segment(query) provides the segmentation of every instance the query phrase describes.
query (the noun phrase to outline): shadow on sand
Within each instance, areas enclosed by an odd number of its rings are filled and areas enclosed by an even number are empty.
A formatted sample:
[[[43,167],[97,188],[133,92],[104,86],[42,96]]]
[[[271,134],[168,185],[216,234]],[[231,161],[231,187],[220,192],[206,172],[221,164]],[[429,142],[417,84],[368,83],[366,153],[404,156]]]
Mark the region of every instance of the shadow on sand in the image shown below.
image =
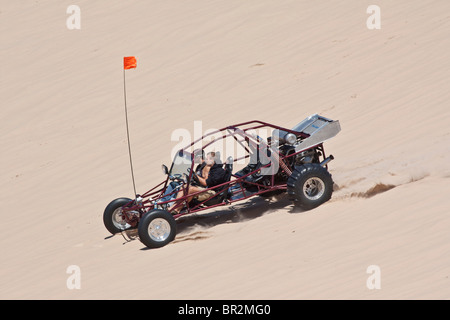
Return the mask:
[[[282,194],[270,198],[256,197],[241,203],[238,202],[228,206],[218,207],[199,213],[188,214],[177,219],[177,236],[169,245],[187,241],[195,241],[209,238],[213,235],[208,230],[208,229],[221,224],[237,223],[255,219],[269,212],[288,208],[288,213],[299,213],[304,211],[293,206],[291,201],[288,199],[286,194]],[[148,248],[141,248],[141,250],[153,250]]]
[[[222,224],[237,223],[257,218],[271,211],[275,211],[281,209],[291,206],[289,213],[295,213],[302,212],[302,210],[295,208],[285,194],[274,196],[270,198],[255,197],[241,203],[236,203],[229,206],[217,207],[208,212],[196,214],[196,213],[180,217],[177,221],[177,233],[180,235],[189,230],[199,226],[206,229]]]

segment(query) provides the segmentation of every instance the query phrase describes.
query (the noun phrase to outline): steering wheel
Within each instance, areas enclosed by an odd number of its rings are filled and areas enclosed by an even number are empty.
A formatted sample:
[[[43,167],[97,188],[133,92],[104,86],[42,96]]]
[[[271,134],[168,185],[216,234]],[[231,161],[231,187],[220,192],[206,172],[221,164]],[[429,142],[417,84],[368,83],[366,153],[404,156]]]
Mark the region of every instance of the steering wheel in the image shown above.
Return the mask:
[[[192,172],[192,176],[193,180],[196,184],[200,185],[199,177],[198,176],[196,173],[197,172]]]
[[[175,174],[173,175],[169,176],[170,180],[177,182],[184,183],[185,181],[185,180],[182,174]]]
[[[196,185],[200,186],[201,185],[199,180],[198,176],[195,171],[192,171],[192,178],[190,182],[192,185]],[[191,172],[190,168],[189,167],[187,170],[190,174]],[[187,182],[188,175],[184,174],[186,175],[186,180]]]

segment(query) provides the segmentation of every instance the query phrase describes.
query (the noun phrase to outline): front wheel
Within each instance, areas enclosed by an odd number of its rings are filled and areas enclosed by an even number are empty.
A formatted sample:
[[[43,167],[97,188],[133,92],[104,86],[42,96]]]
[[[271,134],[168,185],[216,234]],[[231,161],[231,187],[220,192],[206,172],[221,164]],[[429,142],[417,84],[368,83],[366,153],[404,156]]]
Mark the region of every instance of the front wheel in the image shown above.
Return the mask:
[[[148,212],[143,216],[139,222],[138,227],[138,233],[140,241],[145,245],[150,248],[157,248],[162,247],[173,241],[176,235],[176,221],[170,213],[165,210],[155,209]]]
[[[104,211],[103,217],[103,221],[106,228],[111,234],[115,234],[130,228],[131,227],[125,220],[123,216],[122,207],[126,205],[132,201],[131,199],[127,198],[119,198],[110,202],[107,206]]]
[[[287,192],[291,200],[293,200],[295,205],[304,209],[309,210],[319,206],[330,199],[333,191],[333,181],[331,175],[327,170],[319,164],[312,163],[310,164],[306,164],[296,167],[287,181]]]

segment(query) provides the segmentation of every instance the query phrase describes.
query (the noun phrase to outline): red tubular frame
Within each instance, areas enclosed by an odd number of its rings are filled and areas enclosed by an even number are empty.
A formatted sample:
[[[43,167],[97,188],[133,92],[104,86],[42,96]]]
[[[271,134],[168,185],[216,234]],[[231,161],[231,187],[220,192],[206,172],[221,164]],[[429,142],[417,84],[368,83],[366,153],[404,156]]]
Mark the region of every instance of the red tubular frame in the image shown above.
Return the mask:
[[[176,200],[173,199],[159,203],[157,205],[178,202],[178,203],[172,210],[178,207],[186,206],[186,211],[179,213],[173,215],[175,219],[184,215],[212,208],[230,204],[238,201],[245,200],[256,195],[275,190],[286,189],[286,183],[275,185],[275,173],[271,175],[271,182],[269,186],[255,182],[245,181],[245,178],[257,172],[263,168],[271,166],[271,162],[245,175],[213,187],[187,195],[192,177],[194,162],[194,156],[188,149],[194,146],[195,144],[209,136],[220,132],[224,132],[221,139],[232,136],[240,143],[248,139],[258,145],[267,144],[265,140],[260,141],[246,132],[249,130],[253,130],[265,127],[282,130],[294,134],[300,139],[307,138],[307,134],[257,120],[254,120],[222,128],[209,133],[194,141],[184,148],[179,150],[190,153],[192,162],[189,176],[187,178],[187,187],[182,187],[184,191],[184,195]],[[131,211],[139,212],[141,217],[146,212],[153,209],[154,205],[153,201],[179,192],[178,189],[167,195],[163,195],[166,189],[169,181],[169,176],[166,179],[140,196],[143,200],[137,204],[135,199],[129,202],[123,209],[125,220],[133,226],[137,223],[130,217],[134,216],[127,213]],[[240,190],[244,197],[236,199],[226,199],[219,203],[213,205],[205,206],[206,202],[219,195],[219,191],[213,196],[202,202],[189,205],[186,201],[188,197],[192,197],[208,190],[220,189],[226,186],[229,188],[238,185],[240,186]],[[281,156],[278,151],[271,149],[271,152],[276,152],[276,159],[279,163],[279,168],[289,176],[293,169],[284,161],[287,159],[303,151],[295,152],[286,156]],[[257,191],[245,193],[244,184],[249,185],[253,185],[257,187]],[[318,148],[321,152],[325,160],[325,154],[322,143],[307,149]],[[201,147],[202,150],[218,140],[214,140]],[[251,156],[249,154],[233,160],[233,162]],[[242,140],[237,139],[236,134],[243,136]],[[243,129],[239,127],[251,125],[255,125]],[[248,154],[250,151],[247,147],[243,145]],[[236,178],[233,174],[232,177]]]

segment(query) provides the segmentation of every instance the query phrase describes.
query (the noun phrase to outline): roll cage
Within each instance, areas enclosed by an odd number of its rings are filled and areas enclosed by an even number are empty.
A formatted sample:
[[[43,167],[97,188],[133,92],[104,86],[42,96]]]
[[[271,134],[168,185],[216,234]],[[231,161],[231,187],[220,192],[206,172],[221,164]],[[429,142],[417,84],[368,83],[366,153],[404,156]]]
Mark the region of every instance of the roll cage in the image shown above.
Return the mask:
[[[211,208],[220,206],[247,199],[253,196],[277,190],[287,190],[286,181],[277,181],[274,176],[278,173],[285,174],[288,178],[291,174],[293,169],[291,160],[298,154],[308,149],[317,148],[325,160],[325,154],[322,141],[318,141],[315,145],[308,144],[307,149],[295,148],[288,154],[280,153],[278,141],[271,136],[265,140],[251,131],[263,128],[281,131],[295,135],[296,143],[298,145],[311,135],[302,131],[297,131],[257,120],[253,120],[225,127],[211,132],[192,142],[177,153],[168,172],[166,179],[143,194],[138,196],[123,208],[124,218],[130,225],[135,226],[139,219],[135,216],[139,213],[139,218],[147,211],[157,208],[162,208],[166,209],[174,203],[174,199],[162,201],[162,198],[175,195],[180,190],[176,189],[169,193],[165,193],[170,183],[175,182],[182,184],[183,196],[175,200],[176,204],[171,210],[184,207],[184,210],[173,215],[175,219],[181,216]],[[203,150],[217,141],[231,136],[245,151],[245,155],[234,159],[229,157],[224,164],[226,170],[231,170],[229,180],[206,190],[216,190],[215,195],[204,201],[187,201],[189,188],[191,184],[195,164],[194,157],[199,149]],[[255,149],[258,155],[264,154],[269,161],[265,163],[258,163],[249,171],[242,175],[238,175],[232,172],[234,163],[238,161],[255,155]],[[184,177],[172,175],[176,157],[181,156],[188,161],[186,165],[189,169]],[[203,145],[206,138],[214,135],[219,137]],[[189,197],[197,195],[205,190],[195,193],[190,193]],[[197,143],[201,143],[201,147],[193,150]],[[261,170],[265,170],[265,173],[261,179]],[[262,149],[268,153],[261,152]]]

